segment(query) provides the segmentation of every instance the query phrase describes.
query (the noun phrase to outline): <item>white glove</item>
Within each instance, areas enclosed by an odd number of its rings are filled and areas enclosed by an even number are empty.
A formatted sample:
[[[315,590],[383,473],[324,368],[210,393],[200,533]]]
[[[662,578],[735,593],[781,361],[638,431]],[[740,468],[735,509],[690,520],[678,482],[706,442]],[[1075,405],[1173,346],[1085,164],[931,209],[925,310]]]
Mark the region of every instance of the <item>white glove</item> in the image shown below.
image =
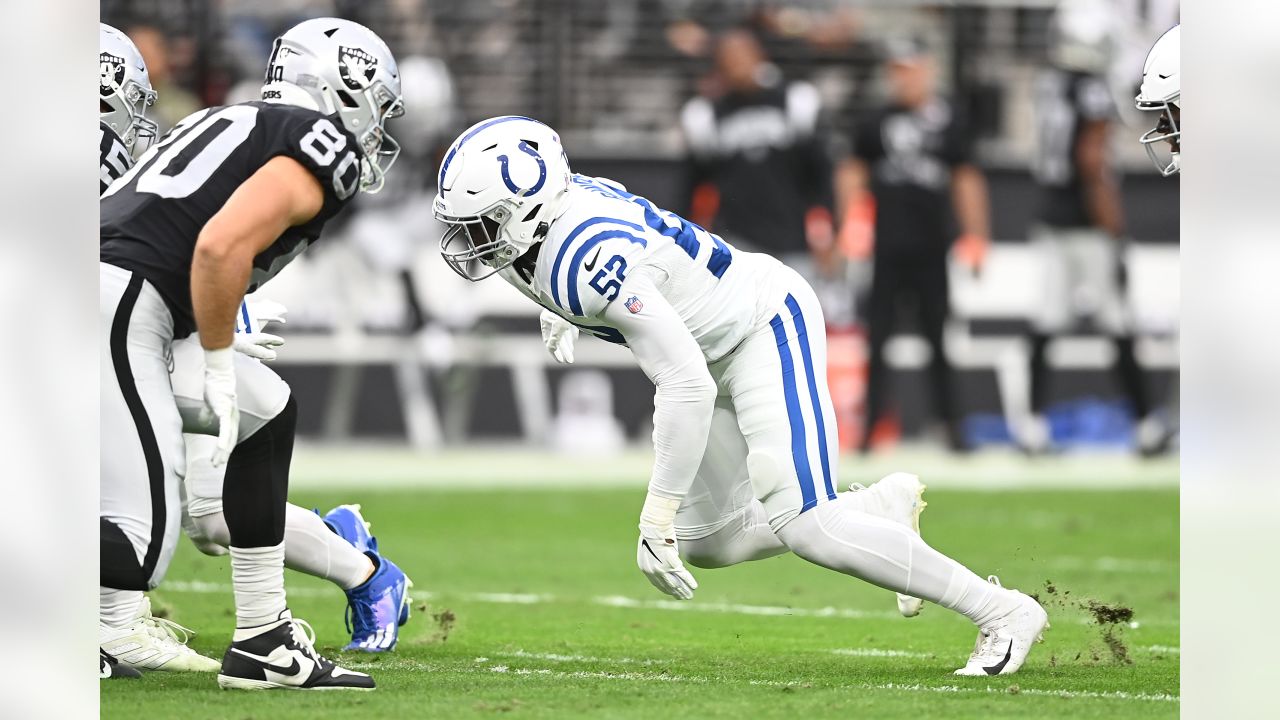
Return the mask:
[[[638,542],[637,563],[640,569],[654,586],[661,591],[678,599],[685,600],[691,599],[698,585],[692,575],[685,569],[679,556],[677,543],[673,532],[663,533],[652,527],[640,525],[641,534]]]
[[[235,352],[231,346],[216,350],[205,350],[204,395],[205,406],[200,412],[200,423],[209,424],[216,418],[219,430],[216,447],[211,459],[213,466],[220,467],[226,463],[237,442],[239,414],[236,392],[236,381],[233,362]]]
[[[236,333],[232,347],[238,352],[262,361],[274,361],[277,357],[276,349],[284,345],[284,339],[277,335],[262,332],[266,325],[273,323],[285,324],[286,307],[281,304],[265,298],[246,297],[237,316]]]
[[[545,346],[557,362],[564,364],[572,364],[574,360],[574,345],[579,333],[579,328],[549,310],[543,310],[540,316],[540,327]]]
[[[241,312],[237,318],[236,333],[250,333],[259,332],[271,323],[285,324],[288,310],[285,306],[272,300],[251,295],[244,298]],[[244,327],[244,317],[246,313],[253,323],[251,327]]]
[[[235,334],[232,347],[237,352],[262,361],[274,361],[277,357],[276,349],[284,344],[284,339],[277,335],[261,332],[248,333],[240,332]]]

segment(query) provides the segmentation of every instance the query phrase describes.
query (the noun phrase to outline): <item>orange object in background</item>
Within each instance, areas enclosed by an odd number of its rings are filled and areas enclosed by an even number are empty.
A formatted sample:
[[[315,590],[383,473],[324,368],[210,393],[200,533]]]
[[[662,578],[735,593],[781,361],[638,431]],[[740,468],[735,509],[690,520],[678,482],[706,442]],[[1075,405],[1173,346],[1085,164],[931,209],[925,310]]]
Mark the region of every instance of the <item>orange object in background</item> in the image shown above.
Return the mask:
[[[855,260],[870,260],[874,246],[875,202],[871,193],[861,193],[855,197],[851,197],[846,206],[837,241],[839,247],[846,257]]]
[[[828,382],[838,428],[839,445],[842,450],[856,449],[861,439],[865,410],[867,371],[867,343],[863,331],[856,327],[828,327]]]

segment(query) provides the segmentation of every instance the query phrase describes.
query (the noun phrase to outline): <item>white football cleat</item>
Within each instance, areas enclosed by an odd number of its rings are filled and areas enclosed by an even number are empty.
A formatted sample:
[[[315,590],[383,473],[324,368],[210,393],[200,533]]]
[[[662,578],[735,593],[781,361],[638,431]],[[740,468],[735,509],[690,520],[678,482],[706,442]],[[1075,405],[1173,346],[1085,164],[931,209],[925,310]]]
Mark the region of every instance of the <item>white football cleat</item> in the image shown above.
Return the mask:
[[[881,479],[870,488],[855,483],[850,485],[849,490],[856,493],[867,492],[875,496],[875,502],[871,502],[868,496],[864,510],[879,517],[883,517],[905,525],[918,535],[920,534],[919,518],[927,504],[922,497],[926,487],[915,474],[903,472],[895,472]],[[900,614],[906,617],[913,617],[919,614],[924,604],[923,600],[905,594],[897,594],[897,603]]]
[[[953,674],[963,676],[985,676],[1014,674],[1023,665],[1034,643],[1042,641],[1042,632],[1049,627],[1048,614],[1036,600],[1013,589],[1016,604],[1004,615],[980,628],[976,646],[965,667],[956,670]],[[988,581],[999,587],[1000,583],[997,577],[990,576]]]
[[[217,660],[201,655],[186,644],[196,633],[172,621],[152,615],[149,597],[144,597],[137,614],[126,626],[114,627],[100,623],[100,649],[114,657],[120,662],[141,670],[187,672],[216,672],[221,666]]]

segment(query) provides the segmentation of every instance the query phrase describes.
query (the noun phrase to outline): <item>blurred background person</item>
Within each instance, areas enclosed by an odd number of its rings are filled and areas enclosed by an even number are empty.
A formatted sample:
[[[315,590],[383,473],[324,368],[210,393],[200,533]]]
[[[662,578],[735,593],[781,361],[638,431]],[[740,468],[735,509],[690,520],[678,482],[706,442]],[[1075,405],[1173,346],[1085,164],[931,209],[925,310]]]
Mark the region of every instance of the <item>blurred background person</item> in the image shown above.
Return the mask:
[[[806,232],[832,232],[832,170],[827,147],[819,130],[820,98],[815,87],[805,82],[785,80],[777,66],[769,62],[758,39],[747,29],[733,29],[718,37],[714,51],[715,67],[704,94],[687,102],[680,116],[688,151],[691,186],[690,219],[716,233],[738,247],[771,254],[784,260],[807,253]]]
[[[126,34],[133,40],[149,70],[153,87],[159,96],[151,111],[151,117],[157,122],[159,134],[166,132],[180,120],[204,107],[199,97],[175,82],[176,67],[189,61],[189,46],[178,43],[179,52],[175,52],[170,38],[159,27],[144,23],[136,23],[125,28]]]
[[[958,257],[975,269],[979,267],[990,238],[987,182],[972,158],[973,135],[957,105],[936,92],[934,57],[923,40],[903,38],[887,43],[885,68],[889,84],[890,102],[859,123],[852,142],[852,157],[841,173],[851,181],[854,194],[869,190],[875,205],[872,286],[866,310],[869,362],[865,421],[860,449],[869,451],[877,422],[883,416],[892,379],[884,352],[888,339],[901,327],[903,303],[913,305],[917,326],[930,348],[929,376],[934,412],[944,424],[949,446],[958,452],[967,449],[960,427],[954,392],[953,371],[943,343],[944,329],[950,312],[948,257],[954,242]]]
[[[1110,337],[1115,353],[1113,371],[1137,421],[1136,444],[1143,453],[1158,453],[1169,439],[1164,423],[1154,411],[1143,372],[1135,356],[1132,313],[1127,295],[1126,251],[1128,244],[1118,173],[1112,156],[1111,134],[1119,114],[1106,78],[1113,57],[1118,29],[1108,0],[1063,0],[1051,24],[1049,62],[1036,80],[1037,153],[1033,158],[1032,171],[1039,188],[1040,202],[1030,238],[1042,264],[1040,311],[1033,317],[1030,354],[1030,415],[1017,424],[1018,441],[1027,452],[1040,453],[1053,447],[1053,435],[1047,417],[1050,374],[1048,351],[1052,339],[1084,328]]]

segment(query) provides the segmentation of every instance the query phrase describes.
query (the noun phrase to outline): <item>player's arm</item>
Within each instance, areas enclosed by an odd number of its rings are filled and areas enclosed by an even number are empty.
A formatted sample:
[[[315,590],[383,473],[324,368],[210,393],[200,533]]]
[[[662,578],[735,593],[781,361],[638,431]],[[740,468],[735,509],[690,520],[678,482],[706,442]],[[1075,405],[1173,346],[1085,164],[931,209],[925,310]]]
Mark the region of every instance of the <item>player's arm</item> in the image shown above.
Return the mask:
[[[952,171],[951,191],[954,211],[962,234],[956,243],[956,252],[960,260],[976,271],[983,263],[990,238],[989,203],[988,189],[984,174],[976,165],[966,163],[955,167]]]
[[[220,466],[229,458],[238,434],[238,411],[232,349],[236,314],[249,282],[254,258],[273,243],[288,227],[304,223],[320,212],[325,197],[314,175],[295,160],[280,155],[272,159],[241,185],[218,212],[206,224],[197,239],[191,270],[191,291],[194,314],[205,352],[205,414],[217,417],[219,430],[217,447],[212,458],[213,466]]]
[[[603,313],[607,322],[622,332],[639,365],[656,387],[653,438],[655,459],[646,499],[641,513],[638,563],[649,580],[660,590],[681,599],[690,599],[697,584],[679,561],[674,525],[676,512],[692,484],[706,448],[717,390],[699,346],[676,312],[644,273],[635,273],[622,287],[618,297],[637,300],[633,302],[613,301]]]
[[[1105,119],[1086,120],[1081,128],[1075,160],[1083,190],[1086,207],[1094,224],[1106,231],[1113,237],[1120,238],[1124,232],[1124,221],[1118,184],[1108,162],[1109,122]]]
[[[296,161],[285,156],[276,156],[257,171],[234,192],[220,211],[211,218],[202,230],[196,243],[191,272],[191,291],[194,314],[202,344],[206,350],[227,348],[232,344],[236,314],[248,285],[254,258],[268,247],[290,227],[305,223],[316,216],[322,208],[324,197],[320,184],[313,174]]]

